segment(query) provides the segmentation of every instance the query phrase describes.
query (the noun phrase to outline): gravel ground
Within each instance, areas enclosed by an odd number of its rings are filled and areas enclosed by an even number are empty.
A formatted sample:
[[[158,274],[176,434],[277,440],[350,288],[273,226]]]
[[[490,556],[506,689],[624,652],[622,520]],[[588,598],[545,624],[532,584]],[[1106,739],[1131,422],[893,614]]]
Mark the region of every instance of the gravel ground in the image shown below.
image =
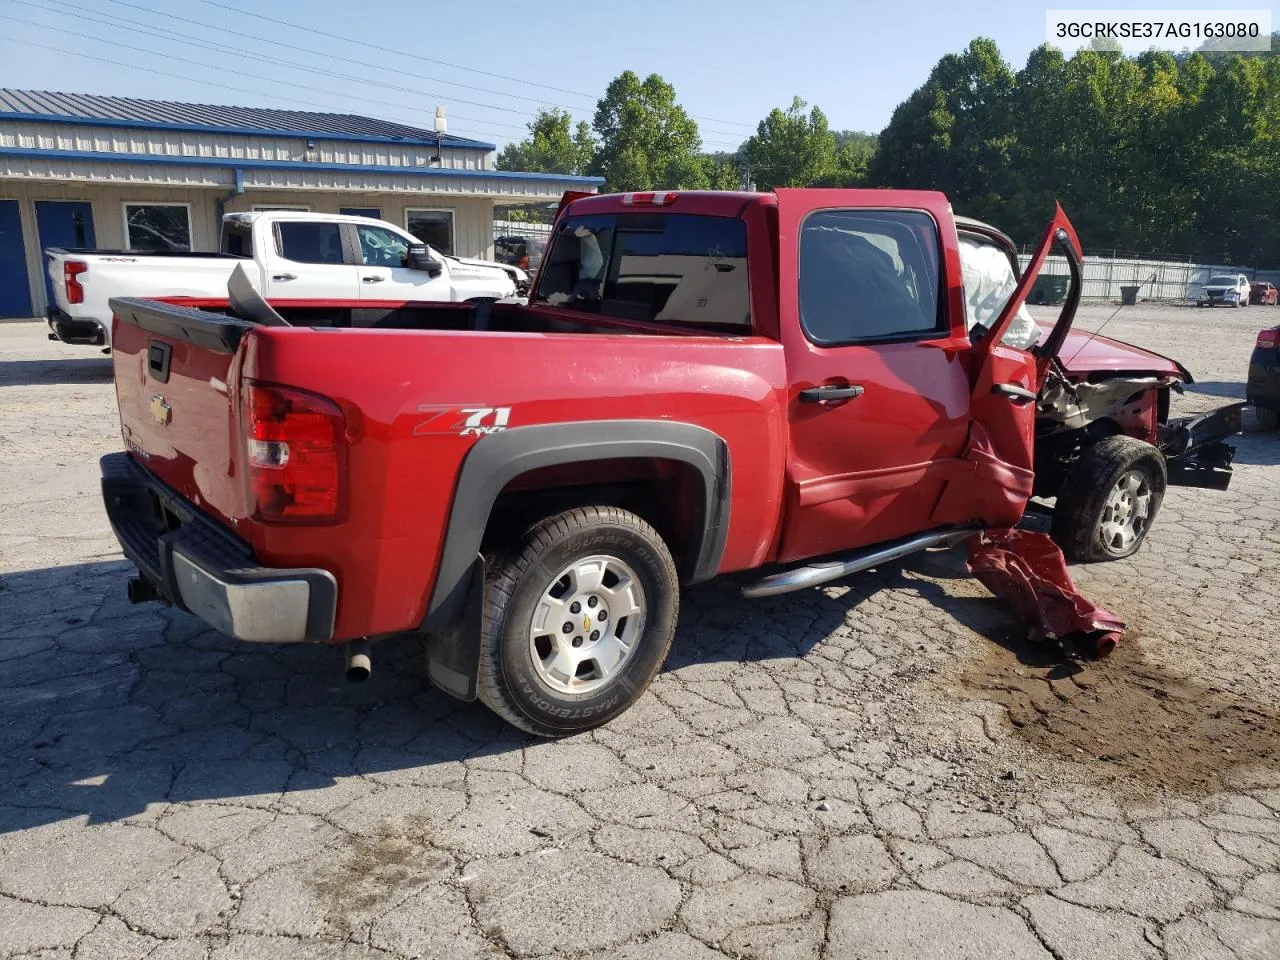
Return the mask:
[[[37,324],[0,324],[0,957],[126,959],[537,957],[707,960],[712,957],[1122,960],[1280,957],[1280,670],[1275,626],[1280,603],[1280,436],[1259,434],[1249,413],[1230,492],[1171,490],[1148,546],[1132,560],[1073,570],[1088,595],[1126,619],[1132,630],[1112,660],[1081,666],[1024,641],[1006,609],[966,574],[957,553],[931,553],[831,588],[749,603],[726,581],[687,594],[672,659],[647,696],[621,719],[592,734],[554,743],[527,740],[476,705],[459,705],[423,682],[411,643],[387,643],[367,685],[343,685],[338,651],[313,647],[269,649],[237,645],[183,614],[125,601],[127,575],[99,501],[97,457],[120,446],[108,360],[92,349],[50,344]],[[1201,380],[1176,406],[1198,412],[1240,397],[1255,330],[1280,313],[1141,306],[1121,312],[1105,332],[1179,358]],[[1088,307],[1080,323],[1096,327],[1111,309]]]

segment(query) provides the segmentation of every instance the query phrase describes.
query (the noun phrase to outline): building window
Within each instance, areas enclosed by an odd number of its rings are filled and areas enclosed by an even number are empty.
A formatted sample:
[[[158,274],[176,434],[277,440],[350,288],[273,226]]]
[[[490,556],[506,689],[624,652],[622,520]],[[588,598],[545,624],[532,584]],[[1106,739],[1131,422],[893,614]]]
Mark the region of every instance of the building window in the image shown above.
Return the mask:
[[[452,210],[428,209],[408,209],[405,213],[405,224],[408,232],[437,251],[447,255],[454,255],[454,215]]]
[[[283,204],[277,205],[258,205],[256,204],[252,206],[252,212],[268,212],[273,211],[296,212],[311,212],[311,207],[307,205],[287,205]]]
[[[276,223],[278,250],[281,256],[294,262],[320,264],[344,264],[344,258],[339,225],[335,222],[293,221],[284,220]]]
[[[160,203],[125,203],[124,208],[126,246],[129,250],[163,252],[181,252],[191,250],[190,207],[186,204]]]

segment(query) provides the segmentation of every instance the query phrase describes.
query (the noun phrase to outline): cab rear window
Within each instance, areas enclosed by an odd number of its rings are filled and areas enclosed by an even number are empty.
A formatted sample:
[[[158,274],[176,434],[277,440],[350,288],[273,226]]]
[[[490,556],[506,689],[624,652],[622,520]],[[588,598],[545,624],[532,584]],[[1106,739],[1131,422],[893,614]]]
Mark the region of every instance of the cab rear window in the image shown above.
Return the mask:
[[[565,218],[556,228],[533,301],[551,306],[608,316],[709,329],[749,329],[751,325],[745,224],[740,219],[686,214],[625,213]]]

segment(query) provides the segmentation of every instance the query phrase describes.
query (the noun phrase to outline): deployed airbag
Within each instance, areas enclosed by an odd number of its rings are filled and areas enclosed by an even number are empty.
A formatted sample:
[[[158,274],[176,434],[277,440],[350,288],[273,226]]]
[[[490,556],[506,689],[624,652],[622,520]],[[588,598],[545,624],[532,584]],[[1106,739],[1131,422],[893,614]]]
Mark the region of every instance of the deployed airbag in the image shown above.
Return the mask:
[[[1009,258],[1003,250],[994,244],[962,233],[960,237],[960,255],[968,328],[970,332],[979,325],[988,330],[993,326],[1015,290],[1017,283]],[[1041,330],[1027,310],[1025,304],[1021,304],[1011,321],[1008,329],[1001,342],[1017,349],[1029,349],[1037,343],[1041,335]]]

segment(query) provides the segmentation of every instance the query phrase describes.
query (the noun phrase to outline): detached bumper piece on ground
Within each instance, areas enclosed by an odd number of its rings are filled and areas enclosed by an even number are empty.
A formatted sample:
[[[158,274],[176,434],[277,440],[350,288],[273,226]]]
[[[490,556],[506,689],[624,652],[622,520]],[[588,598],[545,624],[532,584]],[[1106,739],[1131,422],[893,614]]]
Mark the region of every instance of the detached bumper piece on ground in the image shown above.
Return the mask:
[[[1043,640],[1051,635],[1086,657],[1101,659],[1110,654],[1123,636],[1126,624],[1111,613],[1091,603],[1080,594],[1070,577],[1061,550],[1048,535],[1032,531],[1014,529],[976,534],[967,541],[968,567],[971,573],[993,593],[1010,604],[1018,618],[1030,628],[1033,640]]]

